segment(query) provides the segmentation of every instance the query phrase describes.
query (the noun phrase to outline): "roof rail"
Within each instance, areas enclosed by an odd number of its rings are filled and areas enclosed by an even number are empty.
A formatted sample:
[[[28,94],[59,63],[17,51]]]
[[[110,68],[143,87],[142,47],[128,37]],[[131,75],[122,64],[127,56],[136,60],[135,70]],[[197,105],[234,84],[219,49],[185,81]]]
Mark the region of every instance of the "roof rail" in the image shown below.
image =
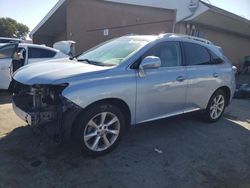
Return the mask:
[[[214,45],[212,42],[206,39],[201,38],[199,37],[191,36],[185,35],[187,36],[182,37],[185,38],[198,41],[201,42],[212,45]]]
[[[133,36],[138,34],[130,33],[122,36]]]
[[[188,39],[197,41],[212,45],[214,45],[212,42],[206,39],[205,39],[198,37],[188,35],[180,34],[171,33],[167,33],[165,34],[161,34],[160,37],[176,37]]]

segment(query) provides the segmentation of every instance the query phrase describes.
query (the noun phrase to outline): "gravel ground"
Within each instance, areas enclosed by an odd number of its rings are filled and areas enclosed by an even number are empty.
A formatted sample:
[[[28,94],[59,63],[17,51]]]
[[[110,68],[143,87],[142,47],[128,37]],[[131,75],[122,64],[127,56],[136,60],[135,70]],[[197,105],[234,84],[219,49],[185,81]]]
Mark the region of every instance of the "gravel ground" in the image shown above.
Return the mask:
[[[33,135],[29,126],[16,117],[11,108],[10,99],[8,94],[0,92],[0,187],[47,187],[51,188],[76,187],[101,187],[106,188],[159,187],[188,187],[193,188],[200,187],[204,188],[209,187],[250,188],[250,100],[233,100],[232,105],[227,110],[225,115],[219,122],[212,124],[205,123],[199,118],[197,114],[186,115],[140,125],[128,132],[121,143],[116,150],[105,156],[97,158],[90,158],[84,155],[73,147],[63,148],[55,144],[47,138],[41,139],[37,136]]]

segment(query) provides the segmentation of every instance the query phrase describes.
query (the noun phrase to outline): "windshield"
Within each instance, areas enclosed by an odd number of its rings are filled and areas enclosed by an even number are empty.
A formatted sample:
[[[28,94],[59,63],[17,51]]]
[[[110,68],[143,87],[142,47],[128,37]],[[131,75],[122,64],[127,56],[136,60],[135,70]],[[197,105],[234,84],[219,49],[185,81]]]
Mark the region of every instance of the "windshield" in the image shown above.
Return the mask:
[[[83,61],[92,64],[103,66],[115,66],[119,65],[122,61],[130,55],[132,54],[140,48],[148,43],[148,42],[149,41],[130,38],[121,38],[105,43],[90,50],[77,57],[78,62],[79,61]]]

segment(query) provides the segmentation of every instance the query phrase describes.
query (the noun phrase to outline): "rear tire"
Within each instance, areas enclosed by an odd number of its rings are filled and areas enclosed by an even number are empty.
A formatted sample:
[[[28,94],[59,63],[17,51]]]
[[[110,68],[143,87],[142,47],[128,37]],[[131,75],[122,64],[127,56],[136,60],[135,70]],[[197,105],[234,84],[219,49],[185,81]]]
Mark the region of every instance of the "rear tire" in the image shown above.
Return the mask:
[[[223,114],[226,106],[226,95],[224,91],[222,90],[218,90],[213,94],[208,103],[204,116],[205,116],[205,120],[209,122],[215,122],[219,120]]]
[[[106,154],[110,152],[117,146],[121,139],[124,133],[125,129],[125,119],[123,114],[120,109],[113,105],[109,104],[101,103],[102,104],[97,104],[91,107],[86,109],[83,114],[79,117],[74,128],[73,132],[73,136],[84,153],[88,155],[95,156],[100,156]]]

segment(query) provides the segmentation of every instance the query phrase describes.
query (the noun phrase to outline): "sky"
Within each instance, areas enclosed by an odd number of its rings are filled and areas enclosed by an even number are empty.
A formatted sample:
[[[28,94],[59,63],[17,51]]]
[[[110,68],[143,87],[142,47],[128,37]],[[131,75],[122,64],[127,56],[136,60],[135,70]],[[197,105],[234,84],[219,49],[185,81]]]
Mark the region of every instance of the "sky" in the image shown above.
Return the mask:
[[[30,31],[37,25],[50,10],[58,1],[59,0],[4,0],[0,0],[0,17],[10,17],[26,25],[30,28]],[[231,12],[246,18],[250,20],[250,0],[210,0],[210,2],[214,5]]]
[[[30,28],[30,31],[38,24],[51,9],[58,1],[59,0],[0,0],[0,17],[9,17],[14,19],[26,25]]]

